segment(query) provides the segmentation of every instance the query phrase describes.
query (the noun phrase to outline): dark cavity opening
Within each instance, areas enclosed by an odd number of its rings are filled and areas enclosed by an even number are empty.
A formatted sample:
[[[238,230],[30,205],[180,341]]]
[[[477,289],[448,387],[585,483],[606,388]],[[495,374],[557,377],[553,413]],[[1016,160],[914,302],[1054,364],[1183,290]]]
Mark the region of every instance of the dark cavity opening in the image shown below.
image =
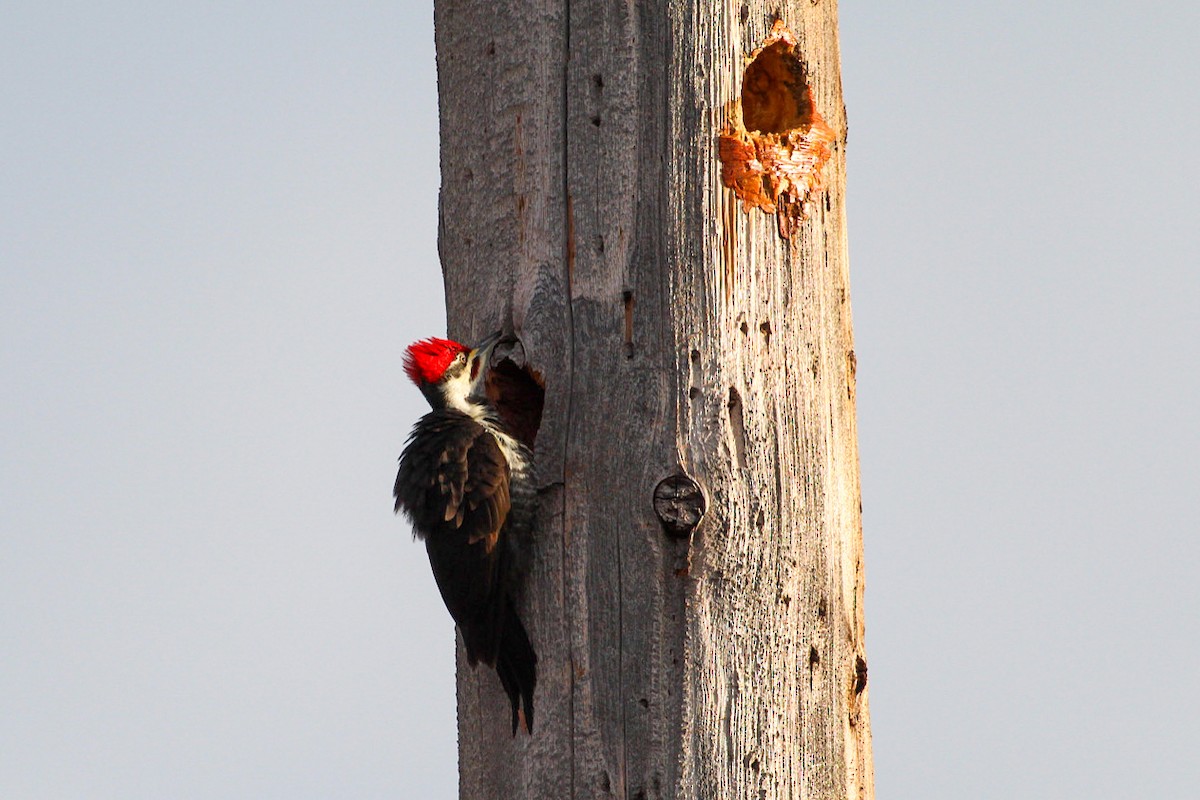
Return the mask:
[[[527,365],[519,366],[509,354],[497,362],[491,368],[486,383],[486,393],[507,428],[520,441],[533,450],[540,425],[544,406],[544,382],[541,375]]]
[[[763,133],[782,133],[812,124],[814,112],[805,63],[793,53],[793,47],[780,40],[762,50],[746,69],[741,96],[744,126],[748,130]]]

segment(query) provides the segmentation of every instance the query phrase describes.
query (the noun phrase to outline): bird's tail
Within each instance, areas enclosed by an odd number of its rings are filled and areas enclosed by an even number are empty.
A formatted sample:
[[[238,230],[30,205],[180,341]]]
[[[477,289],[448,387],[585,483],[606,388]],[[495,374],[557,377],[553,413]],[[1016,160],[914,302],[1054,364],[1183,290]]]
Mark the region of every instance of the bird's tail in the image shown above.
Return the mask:
[[[533,695],[537,680],[537,657],[531,645],[526,631],[510,600],[506,605],[505,617],[496,660],[496,670],[512,707],[512,731],[515,736],[522,711],[526,730],[532,735],[534,722]]]

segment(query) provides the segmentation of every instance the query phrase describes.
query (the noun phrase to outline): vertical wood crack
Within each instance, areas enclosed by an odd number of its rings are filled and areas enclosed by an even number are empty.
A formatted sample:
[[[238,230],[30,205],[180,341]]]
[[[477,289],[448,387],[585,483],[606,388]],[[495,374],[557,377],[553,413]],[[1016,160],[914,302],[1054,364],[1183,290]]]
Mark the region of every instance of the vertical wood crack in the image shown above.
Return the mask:
[[[569,131],[568,117],[569,101],[570,22],[571,0],[563,2],[563,50],[561,56],[561,91],[560,104],[562,169],[563,225],[564,239],[562,253],[566,295],[564,304],[566,330],[568,345],[565,349],[565,359],[567,372],[562,461],[564,467],[561,517],[563,521],[561,548],[563,563],[560,577],[565,582],[570,579],[570,517],[568,513],[570,487],[565,467],[569,464],[571,434],[573,429],[575,345],[573,312],[574,276],[573,210],[571,206]],[[576,675],[572,650],[571,615],[566,616],[567,679],[568,683],[567,704],[569,739],[567,744],[569,767],[569,798],[576,799],[575,710],[574,706]]]

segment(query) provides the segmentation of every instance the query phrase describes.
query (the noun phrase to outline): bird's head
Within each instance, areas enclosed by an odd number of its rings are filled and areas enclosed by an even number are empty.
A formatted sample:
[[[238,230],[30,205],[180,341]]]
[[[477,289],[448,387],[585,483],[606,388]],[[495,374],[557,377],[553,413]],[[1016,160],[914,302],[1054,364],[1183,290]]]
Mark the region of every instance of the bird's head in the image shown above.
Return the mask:
[[[423,393],[434,408],[454,408],[471,414],[487,403],[484,388],[488,364],[493,350],[503,337],[500,331],[486,338],[473,348],[451,340],[435,338],[420,340],[408,346],[404,360],[404,369],[409,377]]]

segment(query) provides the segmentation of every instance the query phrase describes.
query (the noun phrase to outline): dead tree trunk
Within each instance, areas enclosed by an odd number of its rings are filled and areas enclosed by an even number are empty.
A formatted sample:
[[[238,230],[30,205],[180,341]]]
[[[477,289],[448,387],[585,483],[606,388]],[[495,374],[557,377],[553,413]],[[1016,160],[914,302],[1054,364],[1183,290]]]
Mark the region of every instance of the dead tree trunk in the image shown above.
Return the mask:
[[[468,339],[511,324],[523,342],[527,372],[543,385],[545,405],[536,441],[540,489],[539,529],[522,609],[540,658],[536,733],[511,739],[506,701],[494,675],[459,662],[460,793],[463,798],[721,798],[871,798],[873,791],[862,610],[863,575],[844,203],[845,116],[841,98],[835,3],[795,0],[783,4],[597,0],[437,0],[435,15],[441,116],[441,250],[451,335]]]

